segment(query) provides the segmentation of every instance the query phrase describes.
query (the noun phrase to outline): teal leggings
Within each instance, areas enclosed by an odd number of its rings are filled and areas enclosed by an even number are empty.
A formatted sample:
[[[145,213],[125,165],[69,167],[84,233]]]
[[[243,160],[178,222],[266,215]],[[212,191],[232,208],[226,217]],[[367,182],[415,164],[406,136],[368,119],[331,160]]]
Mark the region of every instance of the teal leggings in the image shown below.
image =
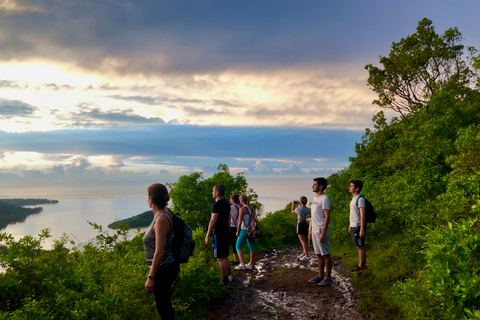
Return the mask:
[[[246,229],[241,229],[239,235],[237,239],[236,246],[236,250],[241,252],[243,244],[247,241],[248,246],[250,250],[250,252],[255,252],[255,248],[254,241],[253,239],[248,238],[248,233]]]

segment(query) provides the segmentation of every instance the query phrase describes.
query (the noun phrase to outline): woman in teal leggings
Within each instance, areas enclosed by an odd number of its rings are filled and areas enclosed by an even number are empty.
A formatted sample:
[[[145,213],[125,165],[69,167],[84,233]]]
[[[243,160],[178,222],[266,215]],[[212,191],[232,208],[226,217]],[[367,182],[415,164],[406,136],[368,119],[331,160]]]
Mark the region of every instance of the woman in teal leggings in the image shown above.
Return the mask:
[[[253,270],[254,266],[255,250],[254,240],[249,238],[248,239],[248,235],[247,228],[251,218],[255,215],[255,211],[253,207],[251,207],[248,196],[243,193],[240,197],[240,202],[243,206],[239,212],[239,216],[237,228],[237,238],[236,247],[238,255],[240,260],[240,264],[234,268],[237,270],[247,270],[245,269]],[[247,241],[250,252],[250,261],[246,266],[242,248],[246,240]]]

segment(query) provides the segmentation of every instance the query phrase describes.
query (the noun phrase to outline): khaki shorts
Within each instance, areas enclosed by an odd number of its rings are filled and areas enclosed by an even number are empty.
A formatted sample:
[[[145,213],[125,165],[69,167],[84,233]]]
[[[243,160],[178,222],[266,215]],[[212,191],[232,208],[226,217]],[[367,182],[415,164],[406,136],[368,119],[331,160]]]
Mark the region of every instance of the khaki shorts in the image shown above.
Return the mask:
[[[326,238],[325,242],[321,243],[320,240],[321,228],[318,228],[312,229],[312,241],[314,249],[315,254],[324,256],[330,254],[329,247],[330,226],[328,226],[326,233]]]

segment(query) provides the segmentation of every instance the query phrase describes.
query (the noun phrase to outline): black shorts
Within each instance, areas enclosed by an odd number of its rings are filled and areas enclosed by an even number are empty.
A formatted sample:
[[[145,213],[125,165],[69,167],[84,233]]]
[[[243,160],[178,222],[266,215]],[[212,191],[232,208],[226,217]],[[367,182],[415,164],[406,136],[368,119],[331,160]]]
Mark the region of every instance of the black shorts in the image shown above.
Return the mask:
[[[360,231],[360,227],[355,228],[351,228],[351,232],[350,233],[353,244],[357,247],[363,247],[365,244],[366,232],[367,230],[366,225],[364,230],[365,232],[365,237],[362,238],[361,239],[359,235]]]
[[[229,237],[229,233],[224,233],[226,234],[214,234],[213,239],[213,254],[214,258],[221,258],[228,257],[229,253],[229,248],[230,244]]]
[[[308,235],[308,224],[305,222],[298,222],[297,225],[297,234],[304,235]]]

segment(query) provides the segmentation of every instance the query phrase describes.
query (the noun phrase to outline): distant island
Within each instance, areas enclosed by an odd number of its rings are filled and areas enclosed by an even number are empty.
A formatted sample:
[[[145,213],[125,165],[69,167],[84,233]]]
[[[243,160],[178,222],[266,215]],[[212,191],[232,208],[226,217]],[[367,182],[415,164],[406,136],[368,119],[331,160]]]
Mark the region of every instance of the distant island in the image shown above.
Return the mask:
[[[22,206],[29,206],[43,204],[51,204],[58,203],[58,200],[40,199],[0,199],[0,229],[4,228],[10,224],[12,224],[20,222],[24,222],[28,215],[39,213],[43,211],[43,207],[25,208]]]
[[[116,229],[121,225],[126,225],[130,228],[144,227],[148,227],[152,221],[153,217],[153,212],[154,211],[150,210],[142,213],[129,218],[116,221],[108,225],[108,227],[112,229]]]

